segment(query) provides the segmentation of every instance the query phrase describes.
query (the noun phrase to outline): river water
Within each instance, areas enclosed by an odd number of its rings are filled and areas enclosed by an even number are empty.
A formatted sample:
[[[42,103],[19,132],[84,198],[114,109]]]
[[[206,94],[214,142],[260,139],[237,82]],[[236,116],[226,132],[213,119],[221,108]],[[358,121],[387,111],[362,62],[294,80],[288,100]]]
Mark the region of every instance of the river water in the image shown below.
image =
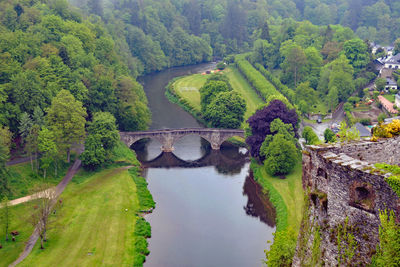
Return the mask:
[[[174,143],[174,153],[160,153],[161,144],[152,140],[135,144],[134,148],[146,168],[144,174],[149,184],[149,189],[156,203],[156,209],[146,217],[152,228],[152,237],[148,239],[150,254],[143,265],[147,267],[208,266],[236,266],[241,267],[262,266],[265,255],[264,251],[268,246],[267,241],[272,239],[272,234],[275,230],[275,212],[267,197],[262,191],[259,185],[255,183],[249,170],[248,158],[241,149],[224,144],[219,152],[211,150],[207,142],[196,136],[187,136]],[[215,62],[193,66],[175,68],[142,77],[140,81],[144,86],[152,114],[152,129],[195,127],[202,127],[193,117],[176,105],[169,102],[164,95],[166,84],[175,77],[202,72],[215,66]]]

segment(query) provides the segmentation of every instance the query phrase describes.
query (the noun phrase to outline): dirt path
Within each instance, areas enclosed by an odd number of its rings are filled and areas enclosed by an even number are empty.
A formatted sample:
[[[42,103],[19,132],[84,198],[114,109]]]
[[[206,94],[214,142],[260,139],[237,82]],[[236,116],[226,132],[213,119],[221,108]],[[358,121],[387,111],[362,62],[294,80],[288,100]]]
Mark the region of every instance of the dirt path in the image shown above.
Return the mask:
[[[74,163],[69,169],[67,173],[63,179],[53,190],[55,190],[55,196],[53,206],[56,202],[56,200],[60,194],[64,191],[65,188],[79,169],[81,165],[81,160],[77,159]],[[33,233],[30,237],[26,244],[24,251],[19,255],[18,259],[8,266],[10,267],[15,266],[21,262],[29,255],[33,248],[39,237],[39,232],[37,227],[36,227]],[[43,192],[39,192],[38,194],[43,194]],[[82,152],[83,148],[82,149],[78,152]]]
[[[8,205],[11,206],[17,205],[23,203],[28,202],[35,199],[46,197],[51,195],[52,191],[56,191],[54,187],[43,191],[35,193],[31,195],[12,200],[9,201]],[[4,205],[5,204],[0,204],[0,208],[2,208]]]

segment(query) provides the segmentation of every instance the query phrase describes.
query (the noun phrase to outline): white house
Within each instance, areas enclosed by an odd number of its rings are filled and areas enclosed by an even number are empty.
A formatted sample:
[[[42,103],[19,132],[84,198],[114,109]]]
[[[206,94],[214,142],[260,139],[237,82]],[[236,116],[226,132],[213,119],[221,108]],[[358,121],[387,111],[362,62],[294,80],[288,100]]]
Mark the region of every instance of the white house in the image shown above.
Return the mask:
[[[383,58],[384,68],[393,69],[400,69],[400,53],[399,53],[394,56],[388,56],[385,58]]]
[[[397,84],[395,80],[394,82],[394,80],[390,78],[386,78],[386,84],[385,88],[386,90],[393,89],[397,90]]]

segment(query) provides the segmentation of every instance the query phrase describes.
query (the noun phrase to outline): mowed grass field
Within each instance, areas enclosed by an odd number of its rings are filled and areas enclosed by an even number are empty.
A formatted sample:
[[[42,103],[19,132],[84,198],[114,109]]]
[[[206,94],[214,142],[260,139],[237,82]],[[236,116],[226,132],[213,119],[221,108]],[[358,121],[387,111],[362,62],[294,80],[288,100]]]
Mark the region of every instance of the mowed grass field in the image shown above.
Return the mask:
[[[192,107],[198,110],[202,109],[201,108],[200,99],[200,95],[199,90],[204,84],[207,81],[208,75],[196,74],[192,74],[194,75],[186,76],[177,80],[173,85],[173,87],[175,91],[175,93],[179,95],[188,101]]]
[[[245,115],[245,119],[249,118],[256,110],[258,106],[262,105],[264,102],[257,94],[252,88],[250,85],[235,67],[228,67],[224,72],[227,76],[234,90],[241,94],[243,98],[244,98],[246,102],[247,108]]]
[[[267,173],[264,167],[261,167],[261,176],[258,181],[264,188],[268,188],[267,183],[273,186],[278,192],[282,198],[285,206],[287,207],[287,220],[288,226],[293,228],[298,233],[301,224],[304,201],[303,191],[302,184],[302,163],[300,159],[299,161],[294,169],[290,174],[286,175],[286,179],[281,179],[278,177],[273,177]],[[279,206],[283,203],[278,203]]]
[[[9,235],[9,240],[7,243],[5,240],[5,235],[3,223],[0,219],[1,230],[0,228],[0,244],[4,247],[0,251],[0,266],[7,266],[17,259],[19,255],[23,250],[25,246],[25,242],[28,240],[34,229],[32,225],[29,221],[30,217],[34,210],[34,206],[36,205],[36,201],[30,201],[32,202],[25,203],[10,207],[10,224],[9,231],[18,231],[20,235],[16,236],[16,242],[11,241],[11,235]]]
[[[134,234],[136,219],[136,213],[139,205],[136,193],[136,185],[126,167],[115,167],[93,174],[89,174],[83,171],[77,174],[61,196],[62,202],[56,213],[51,218],[55,220],[48,233],[48,240],[45,244],[45,249],[40,251],[38,242],[29,256],[18,266],[125,266],[133,264],[135,238]]]
[[[245,115],[245,120],[255,112],[256,108],[264,102],[251,87],[249,84],[239,72],[235,67],[229,67],[222,72],[227,76],[234,90],[240,94],[244,98],[246,102],[247,108]],[[178,79],[173,85],[175,93],[179,95],[188,101],[192,107],[200,111],[201,107],[200,100],[200,95],[199,90],[204,84],[209,76],[200,74],[194,74]]]

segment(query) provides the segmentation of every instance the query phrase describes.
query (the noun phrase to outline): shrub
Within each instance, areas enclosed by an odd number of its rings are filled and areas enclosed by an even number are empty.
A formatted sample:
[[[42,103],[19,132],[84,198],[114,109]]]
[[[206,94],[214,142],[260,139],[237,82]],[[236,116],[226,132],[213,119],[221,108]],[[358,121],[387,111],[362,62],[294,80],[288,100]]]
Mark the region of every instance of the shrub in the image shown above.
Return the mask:
[[[221,70],[225,69],[226,65],[224,62],[220,62],[216,65],[217,69]]]

